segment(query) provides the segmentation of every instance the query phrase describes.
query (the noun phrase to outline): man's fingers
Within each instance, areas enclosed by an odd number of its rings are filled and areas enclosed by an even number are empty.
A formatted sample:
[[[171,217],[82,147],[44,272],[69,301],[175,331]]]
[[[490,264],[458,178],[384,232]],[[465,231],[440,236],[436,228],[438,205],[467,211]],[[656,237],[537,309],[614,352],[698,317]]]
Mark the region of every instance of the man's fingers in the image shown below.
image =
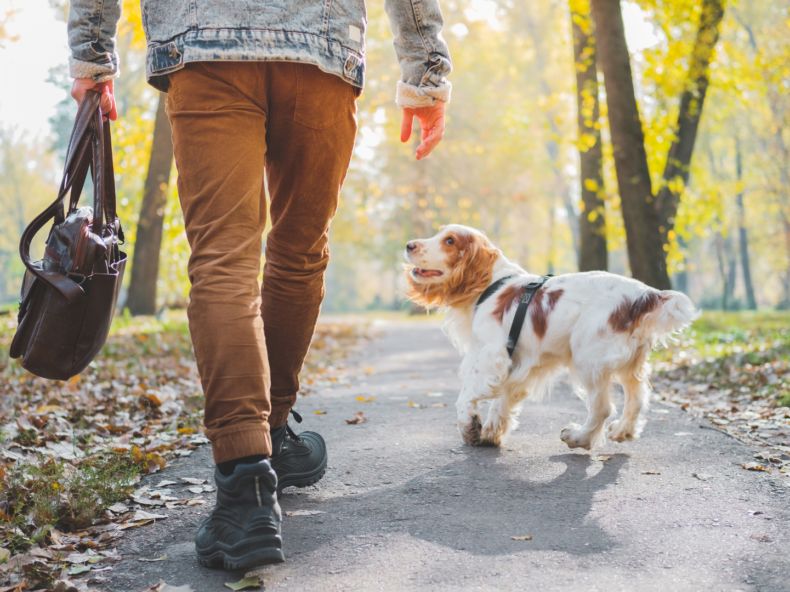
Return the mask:
[[[404,109],[403,113],[401,129],[401,142],[405,143],[410,139],[412,130],[413,114],[408,109]]]
[[[417,158],[419,160],[429,155],[442,139],[444,131],[444,114],[435,119],[431,128],[426,127],[432,124],[426,122],[426,126],[423,130],[422,137],[423,141],[417,149]]]

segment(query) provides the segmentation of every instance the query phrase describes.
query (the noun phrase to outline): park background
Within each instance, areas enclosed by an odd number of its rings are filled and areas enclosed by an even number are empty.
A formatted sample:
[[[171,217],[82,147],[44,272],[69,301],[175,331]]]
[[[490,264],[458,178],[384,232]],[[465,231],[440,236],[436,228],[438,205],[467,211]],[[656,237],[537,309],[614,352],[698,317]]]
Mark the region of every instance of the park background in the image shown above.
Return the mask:
[[[368,3],[367,88],[358,103],[359,132],[355,153],[331,233],[332,260],[327,275],[326,313],[404,308],[401,250],[408,239],[430,235],[442,224],[456,222],[480,228],[510,257],[535,274],[579,271],[585,228],[606,239],[604,258],[580,266],[631,274],[608,119],[607,96],[599,63],[596,85],[594,40],[574,56],[573,26],[581,36],[591,33],[590,7],[583,1],[510,2],[503,0],[442,1],[446,38],[453,60],[453,93],[444,140],[429,160],[414,161],[414,143],[399,143],[400,113],[393,100],[399,72],[383,2]],[[680,201],[673,228],[661,227],[668,271],[673,287],[686,292],[704,309],[787,308],[790,304],[790,164],[788,151],[790,102],[790,17],[787,0],[735,1],[726,4],[722,21],[706,24],[704,12],[722,8],[722,2],[695,0],[643,0],[621,3],[653,192],[669,189]],[[63,0],[1,0],[0,11],[0,208],[0,302],[13,309],[24,270],[16,252],[21,229],[56,196],[64,152],[76,108],[69,94],[65,21],[69,3]],[[125,277],[140,287],[136,295],[123,294],[120,304],[145,313],[183,307],[188,300],[187,260],[189,254],[176,192],[176,171],[167,148],[169,132],[157,92],[146,84],[144,74],[145,41],[141,26],[139,1],[125,0],[118,42],[122,75],[115,86],[120,118],[113,126],[119,203],[132,264]],[[678,137],[679,113],[684,93],[693,97],[686,114],[702,111],[690,166],[669,172],[669,150]],[[161,264],[155,278],[135,262],[157,258]],[[601,173],[582,179],[581,161]],[[577,116],[577,81],[581,90],[582,122]],[[162,229],[161,250],[156,246],[158,227]],[[702,102],[700,80],[709,85]],[[136,243],[147,248],[134,258]]]

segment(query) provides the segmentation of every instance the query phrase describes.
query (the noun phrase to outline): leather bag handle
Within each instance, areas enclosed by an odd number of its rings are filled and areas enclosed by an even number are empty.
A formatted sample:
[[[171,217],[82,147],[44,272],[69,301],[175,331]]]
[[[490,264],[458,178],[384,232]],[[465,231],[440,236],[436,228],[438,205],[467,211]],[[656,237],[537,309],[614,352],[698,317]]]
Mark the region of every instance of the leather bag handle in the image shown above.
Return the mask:
[[[35,217],[22,233],[19,250],[22,261],[31,274],[54,287],[72,303],[84,293],[80,285],[70,278],[58,272],[45,270],[33,264],[30,258],[30,246],[35,235],[53,218],[59,223],[66,219],[62,210],[64,200],[71,190],[70,207],[78,202],[87,171],[86,160],[93,168],[94,192],[94,221],[99,220],[98,230],[103,233],[102,202],[111,199],[113,204],[105,210],[115,212],[114,179],[111,172],[109,179],[102,161],[112,158],[109,124],[103,125],[100,105],[101,93],[88,90],[79,106],[75,123],[69,142],[63,176],[56,200],[41,213]],[[107,184],[113,185],[112,191],[108,193]],[[93,162],[88,159],[89,150],[92,154]]]

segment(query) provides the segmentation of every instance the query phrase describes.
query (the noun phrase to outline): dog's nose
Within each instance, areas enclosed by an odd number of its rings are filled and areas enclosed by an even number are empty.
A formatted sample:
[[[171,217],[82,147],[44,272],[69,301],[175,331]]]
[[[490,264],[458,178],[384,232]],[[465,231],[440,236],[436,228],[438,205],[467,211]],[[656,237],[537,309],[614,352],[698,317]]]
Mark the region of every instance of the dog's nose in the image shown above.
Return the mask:
[[[412,242],[408,242],[406,246],[407,251],[411,252],[412,251],[418,247],[414,241],[410,241]]]

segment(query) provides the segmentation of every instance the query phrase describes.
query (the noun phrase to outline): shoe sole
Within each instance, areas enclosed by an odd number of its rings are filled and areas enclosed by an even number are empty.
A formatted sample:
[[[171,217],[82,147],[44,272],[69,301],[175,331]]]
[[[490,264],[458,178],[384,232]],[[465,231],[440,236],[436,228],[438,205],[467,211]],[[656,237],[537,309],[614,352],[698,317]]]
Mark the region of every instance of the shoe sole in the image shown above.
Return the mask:
[[[233,552],[234,548],[223,548],[226,546],[218,543],[219,548],[209,552],[201,553],[197,551],[198,562],[202,566],[212,568],[223,568],[228,571],[265,565],[284,563],[285,559],[283,551],[279,546],[266,546],[276,542],[269,539],[257,539],[249,541],[245,540],[239,545],[244,548],[259,547],[240,555]],[[281,541],[277,540],[278,545]]]
[[[281,494],[282,490],[287,487],[293,487],[302,488],[307,487],[316,483],[325,475],[328,458],[325,456],[320,466],[309,473],[291,474],[285,475],[282,479],[278,478],[277,494]]]

